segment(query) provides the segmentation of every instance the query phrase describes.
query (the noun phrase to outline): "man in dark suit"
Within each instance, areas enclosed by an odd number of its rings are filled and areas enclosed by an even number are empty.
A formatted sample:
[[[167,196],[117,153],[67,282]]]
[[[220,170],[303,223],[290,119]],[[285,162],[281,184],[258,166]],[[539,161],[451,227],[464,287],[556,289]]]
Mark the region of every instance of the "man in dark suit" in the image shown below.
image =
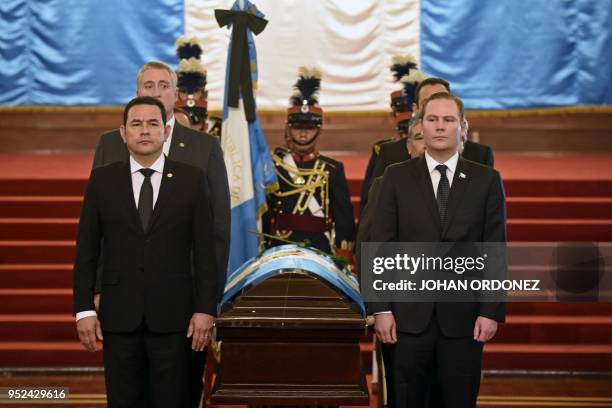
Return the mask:
[[[159,100],[151,97],[137,97],[126,105],[120,132],[129,152],[128,160],[93,169],[85,194],[77,240],[77,251],[74,269],[74,308],[80,342],[90,351],[96,351],[96,339],[104,341],[104,365],[109,407],[184,407],[187,399],[188,377],[191,361],[190,349],[202,351],[208,341],[216,313],[219,288],[225,282],[217,280],[215,256],[212,243],[214,236],[211,219],[209,187],[202,169],[165,158],[162,151],[164,141],[170,132],[164,106]],[[102,238],[105,254],[99,314],[94,311],[94,288]]]
[[[230,236],[230,201],[227,174],[222,152],[217,138],[188,128],[176,122],[174,115],[174,107],[178,96],[177,75],[168,65],[153,60],[143,65],[137,76],[137,95],[155,97],[163,103],[171,130],[170,135],[163,146],[163,152],[170,159],[196,166],[203,169],[210,191],[215,237],[213,244],[216,255],[216,269],[219,281],[226,278],[228,261]],[[118,129],[102,135],[95,152],[93,168],[119,161],[128,159],[128,151],[121,137]],[[205,353],[194,353],[192,383],[193,407],[199,406],[202,387],[202,378],[206,356]],[[221,285],[218,289],[222,292],[224,288]]]
[[[425,156],[389,166],[383,176],[377,213],[372,234],[372,241],[383,242],[506,242],[506,219],[504,191],[499,173],[492,169],[461,158],[459,152],[464,115],[462,101],[445,92],[433,94],[425,103],[421,113],[426,149]],[[504,320],[504,305],[500,303],[371,303],[368,308],[375,314],[375,329],[378,337],[384,344],[394,344],[390,353],[392,375],[393,405],[400,407],[414,406],[423,407],[429,406],[434,372],[437,377],[444,405],[448,407],[475,407],[480,383],[480,366],[483,344],[495,335],[498,323]]]
[[[420,125],[419,111],[424,101],[435,93],[442,92],[450,93],[450,85],[446,80],[435,77],[423,79],[416,87],[413,102],[413,119],[419,122],[418,132],[412,133],[412,129],[415,125],[411,118],[410,131],[411,137],[383,143],[379,147],[379,153],[372,173],[374,178],[380,178],[389,165],[402,162],[418,156],[422,151],[423,146],[415,144],[415,140],[422,137]],[[493,153],[490,147],[467,140],[468,128],[468,121],[464,120],[462,131],[462,139],[463,143],[460,148],[461,156],[472,161],[493,167]],[[359,237],[369,237],[371,233],[372,218],[376,212],[376,205],[366,205],[360,215],[360,220],[358,233],[357,248],[360,244]],[[431,408],[443,406],[439,400],[433,399],[430,404]],[[382,345],[382,354],[386,361],[388,357],[388,346]],[[393,373],[389,372],[386,379],[391,379]],[[433,392],[434,397],[438,396],[438,392]],[[379,187],[373,193],[378,194]],[[389,400],[392,405],[391,394]],[[373,199],[377,203],[375,195]],[[434,388],[438,388],[436,383]]]

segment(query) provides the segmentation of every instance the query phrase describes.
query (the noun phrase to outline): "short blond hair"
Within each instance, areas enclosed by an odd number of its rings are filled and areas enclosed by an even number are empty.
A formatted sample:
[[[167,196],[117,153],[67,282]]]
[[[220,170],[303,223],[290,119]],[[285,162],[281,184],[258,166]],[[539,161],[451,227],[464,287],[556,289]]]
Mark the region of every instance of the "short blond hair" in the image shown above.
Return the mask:
[[[151,61],[146,63],[142,66],[138,72],[136,80],[137,80],[137,90],[139,90],[141,85],[142,78],[146,70],[151,69],[158,69],[165,70],[169,73],[171,80],[171,85],[173,89],[177,89],[177,75],[175,71],[168,65],[162,62],[158,61]]]

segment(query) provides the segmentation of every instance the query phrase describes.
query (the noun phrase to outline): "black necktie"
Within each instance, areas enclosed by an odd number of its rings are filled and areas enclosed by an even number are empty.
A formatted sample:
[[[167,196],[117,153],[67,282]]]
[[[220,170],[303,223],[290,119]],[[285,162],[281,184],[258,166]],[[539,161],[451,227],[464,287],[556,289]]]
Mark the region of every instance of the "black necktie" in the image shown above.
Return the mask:
[[[442,225],[444,225],[446,220],[446,216],[448,199],[450,190],[449,181],[446,174],[447,166],[445,165],[437,165],[436,168],[440,173],[441,177],[438,185],[436,197],[438,208]]]
[[[138,203],[138,210],[141,220],[143,228],[146,232],[150,220],[153,209],[153,189],[151,181],[151,175],[156,171],[149,168],[144,168],[139,170],[145,177],[140,191]]]

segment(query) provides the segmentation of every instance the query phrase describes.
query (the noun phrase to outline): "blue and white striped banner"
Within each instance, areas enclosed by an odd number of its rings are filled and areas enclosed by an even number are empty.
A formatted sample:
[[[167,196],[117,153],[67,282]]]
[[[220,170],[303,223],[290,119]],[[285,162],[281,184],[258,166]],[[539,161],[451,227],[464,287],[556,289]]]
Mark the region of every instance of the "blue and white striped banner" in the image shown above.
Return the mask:
[[[612,105],[612,0],[551,1],[547,0],[352,0],[314,0],[305,2],[261,0],[256,5],[266,12],[270,23],[258,39],[260,73],[259,80],[258,107],[266,109],[282,109],[286,107],[295,72],[300,65],[317,65],[323,72],[321,103],[327,110],[357,110],[388,109],[388,93],[395,88],[388,69],[393,54],[415,54],[424,72],[447,79],[469,108],[494,109],[587,105]],[[197,35],[203,43],[203,60],[208,70],[210,108],[222,108],[225,60],[230,31],[218,29],[214,17],[214,8],[229,9],[231,0],[157,0],[145,3],[120,0],[91,1],[69,0],[9,0],[0,2],[0,105],[122,105],[134,95],[136,71],[145,61],[156,59],[175,65],[174,40],[182,34]]]

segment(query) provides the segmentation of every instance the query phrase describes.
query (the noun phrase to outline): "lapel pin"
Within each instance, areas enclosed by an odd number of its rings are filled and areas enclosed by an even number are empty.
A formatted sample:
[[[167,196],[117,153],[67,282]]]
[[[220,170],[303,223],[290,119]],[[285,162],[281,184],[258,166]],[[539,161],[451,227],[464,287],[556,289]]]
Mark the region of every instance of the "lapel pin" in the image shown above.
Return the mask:
[[[185,147],[185,144],[182,142],[181,143],[180,141],[179,146],[183,148]]]
[[[173,176],[173,173],[167,173],[167,177],[170,178],[174,177]]]
[[[466,176],[462,171],[459,175],[460,178],[465,179],[466,177]]]

